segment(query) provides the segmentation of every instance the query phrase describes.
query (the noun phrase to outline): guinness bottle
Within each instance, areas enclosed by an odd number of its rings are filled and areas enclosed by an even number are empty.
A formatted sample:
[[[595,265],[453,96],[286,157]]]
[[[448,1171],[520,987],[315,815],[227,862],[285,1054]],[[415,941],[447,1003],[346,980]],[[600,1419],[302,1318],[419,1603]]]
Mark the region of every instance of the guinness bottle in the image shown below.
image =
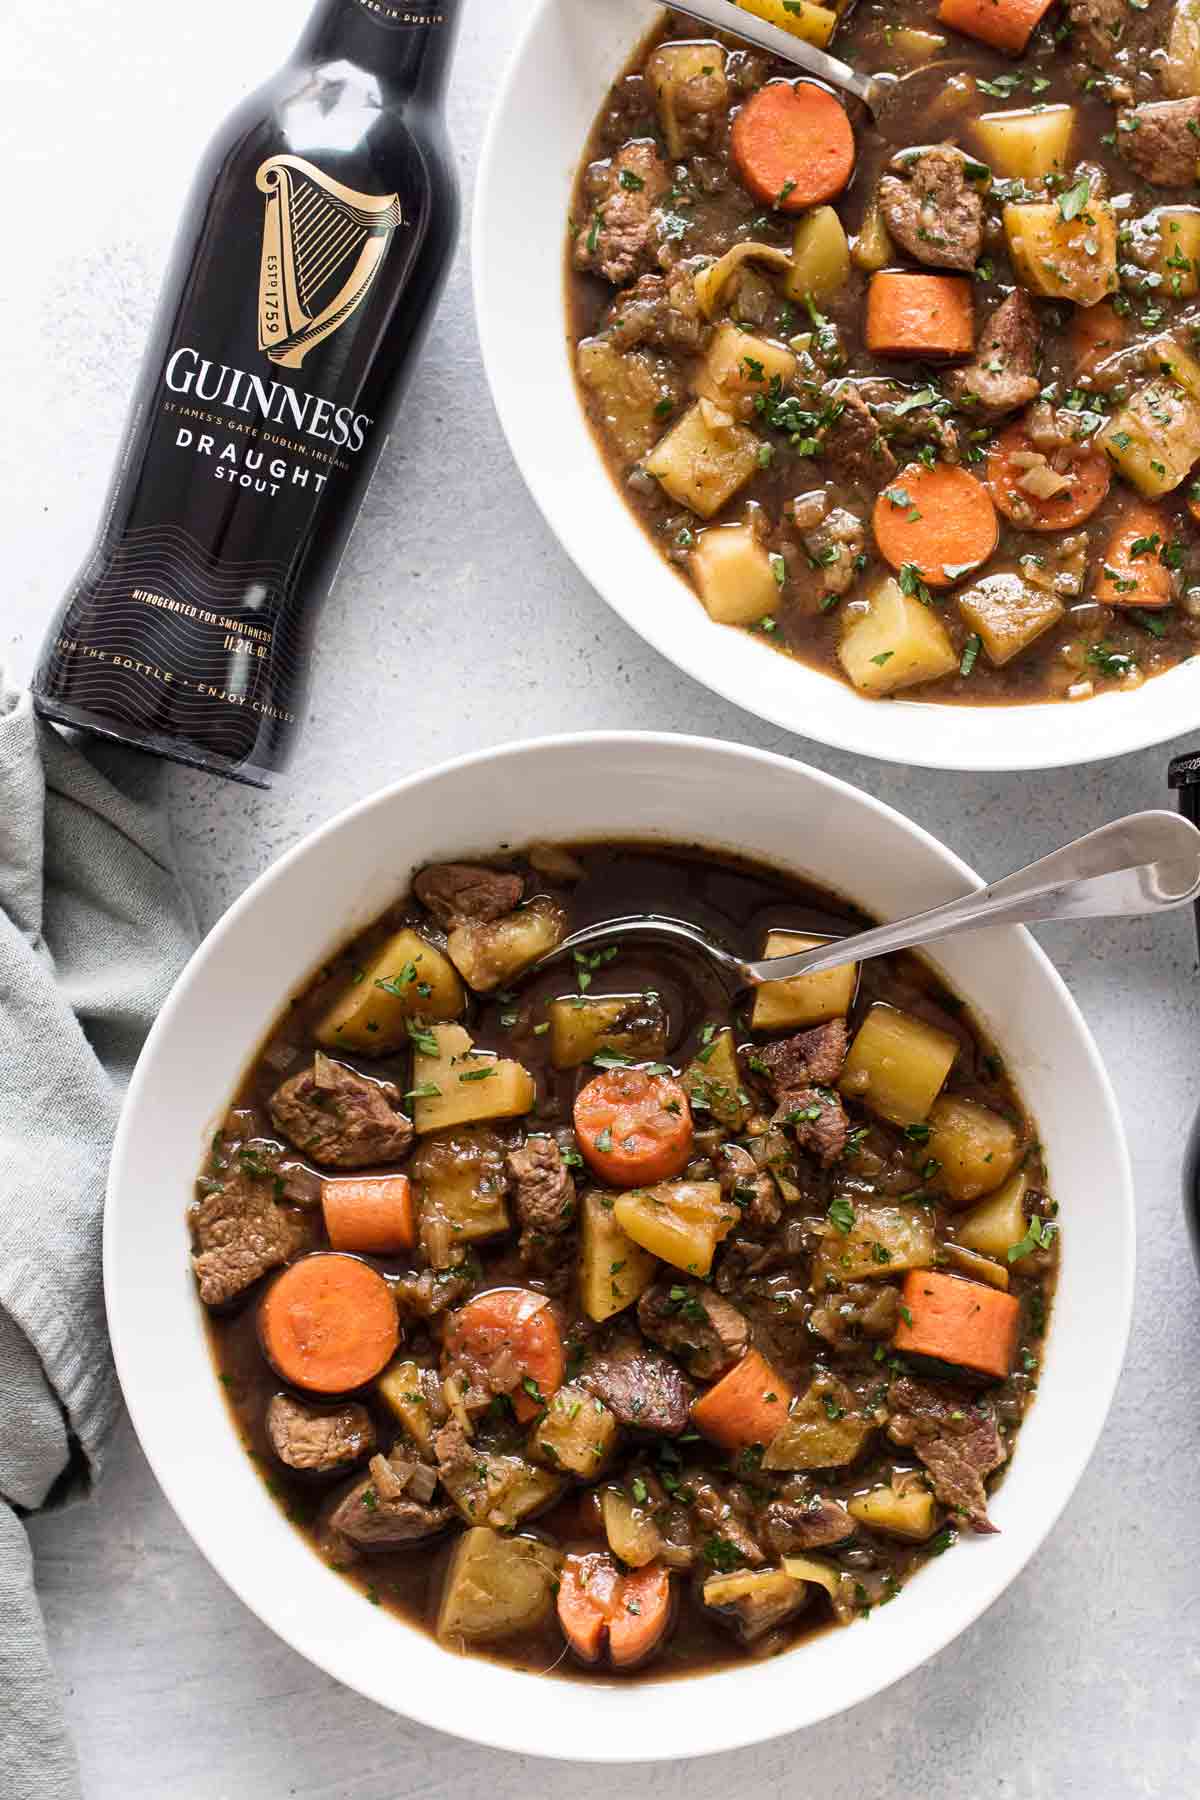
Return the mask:
[[[457,232],[458,194],[440,107],[463,0],[321,0],[290,62],[231,116],[213,143],[190,197],[99,538],[50,631],[33,684],[41,715],[262,787],[284,766],[304,705],[309,644],[316,613],[330,586],[446,273]]]

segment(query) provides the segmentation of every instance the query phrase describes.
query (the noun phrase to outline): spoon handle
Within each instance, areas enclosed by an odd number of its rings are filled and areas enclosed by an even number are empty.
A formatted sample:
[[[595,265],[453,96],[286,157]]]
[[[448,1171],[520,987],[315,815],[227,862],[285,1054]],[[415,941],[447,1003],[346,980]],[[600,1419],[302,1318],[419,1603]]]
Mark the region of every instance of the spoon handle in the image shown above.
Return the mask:
[[[828,84],[853,94],[874,113],[878,109],[880,94],[878,85],[872,78],[861,75],[845,63],[788,32],[745,11],[731,0],[671,0],[670,11],[687,15],[724,32],[744,39],[776,56],[789,61]]]
[[[1185,905],[1200,895],[1200,831],[1175,812],[1149,811],[1113,823],[984,888],[926,912],[792,956],[745,965],[753,982],[786,979],[934,942],[959,931],[1004,924],[1142,914]]]

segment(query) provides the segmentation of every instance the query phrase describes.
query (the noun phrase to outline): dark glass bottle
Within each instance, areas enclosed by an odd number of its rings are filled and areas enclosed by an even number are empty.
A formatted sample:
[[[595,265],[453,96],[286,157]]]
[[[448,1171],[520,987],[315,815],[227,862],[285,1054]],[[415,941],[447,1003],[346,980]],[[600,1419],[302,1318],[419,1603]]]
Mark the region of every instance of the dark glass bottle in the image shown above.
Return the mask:
[[[213,143],[190,195],[98,540],[51,628],[33,683],[40,714],[262,787],[283,767],[305,706],[310,639],[444,280],[458,230],[460,202],[441,108],[463,0],[322,0],[289,62],[229,118]]]
[[[1200,1268],[1200,1114],[1194,1122],[1184,1161],[1184,1194],[1185,1212],[1195,1260]],[[1200,827],[1200,752],[1192,752],[1177,757],[1170,763],[1169,784],[1176,791],[1180,811],[1194,824]],[[1197,936],[1200,943],[1200,901],[1195,906]]]

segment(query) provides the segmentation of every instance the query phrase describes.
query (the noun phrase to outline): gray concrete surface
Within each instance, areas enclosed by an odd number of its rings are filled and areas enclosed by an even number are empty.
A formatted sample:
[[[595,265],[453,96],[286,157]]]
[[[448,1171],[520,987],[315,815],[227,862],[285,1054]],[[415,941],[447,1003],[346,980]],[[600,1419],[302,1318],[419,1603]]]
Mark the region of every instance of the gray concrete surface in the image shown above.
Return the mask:
[[[1096,1033],[1118,1088],[1136,1162],[1141,1256],[1131,1356],[1107,1432],[1072,1505],[1033,1564],[987,1617],[929,1665],[865,1708],[757,1751],[624,1776],[482,1752],[398,1720],[336,1686],[272,1638],[220,1583],[178,1527],[126,1428],[95,1503],[34,1525],[40,1583],[90,1800],[404,1799],[484,1793],[506,1800],[534,1791],[597,1800],[614,1786],[667,1799],[809,1792],[833,1800],[913,1795],[925,1800],[1183,1800],[1200,1792],[1200,1504],[1200,1303],[1178,1207],[1178,1163],[1199,1092],[1196,957],[1186,916],[1043,935]],[[371,787],[442,757],[544,729],[654,727],[750,741],[826,767],[894,803],[993,876],[1116,814],[1162,801],[1167,751],[1043,777],[961,777],[881,767],[784,735],[709,695],[647,651],[586,587],[550,537],[507,456],[480,370],[464,248],[404,416],[321,630],[313,713],[293,775],[269,797],[174,771],[170,797],[180,850],[206,924],[298,836]],[[0,513],[5,579],[0,651],[27,673],[48,615],[93,533],[177,207],[204,137],[225,108],[279,60],[306,14],[306,0],[161,5],[160,0],[6,0],[0,73],[0,130],[8,275],[0,302]],[[451,101],[456,146],[469,182],[493,86],[524,10],[523,0],[471,0]]]

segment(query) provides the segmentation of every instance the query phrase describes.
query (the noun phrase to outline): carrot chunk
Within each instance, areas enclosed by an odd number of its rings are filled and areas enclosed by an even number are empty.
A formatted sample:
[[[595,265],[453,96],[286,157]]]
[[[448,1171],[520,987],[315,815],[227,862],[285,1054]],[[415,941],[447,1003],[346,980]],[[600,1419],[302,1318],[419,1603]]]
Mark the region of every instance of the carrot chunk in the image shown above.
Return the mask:
[[[1001,50],[1017,54],[1023,52],[1034,29],[1049,9],[1052,0],[942,0],[937,16],[941,23]]]
[[[970,281],[966,277],[881,271],[872,276],[868,292],[865,334],[868,349],[877,355],[908,358],[951,357],[970,354],[974,345],[974,315]]]
[[[557,1601],[558,1616],[569,1645],[582,1662],[595,1665],[606,1651],[614,1669],[631,1669],[645,1663],[663,1643],[672,1620],[672,1595],[669,1571],[657,1561],[627,1572],[607,1552],[568,1556],[561,1573]]]
[[[525,1423],[535,1418],[562,1384],[565,1362],[560,1330],[552,1307],[545,1296],[523,1288],[498,1288],[477,1296],[450,1316],[443,1342],[446,1361],[478,1370],[485,1378],[500,1362],[512,1364],[513,1384],[508,1394],[518,1419]]]
[[[1064,472],[1070,485],[1059,493],[1041,499],[1020,485],[1030,466],[1021,459],[1034,451],[1034,445],[1022,421],[1016,421],[1002,431],[989,447],[987,461],[987,484],[995,505],[1007,518],[1027,530],[1055,531],[1079,525],[1099,507],[1107,494],[1112,474],[1109,462],[1102,452],[1091,450],[1071,459]]]
[[[265,1355],[282,1379],[305,1391],[335,1395],[359,1388],[379,1374],[394,1355],[399,1339],[399,1321],[394,1297],[384,1278],[357,1257],[335,1252],[317,1252],[294,1262],[275,1279],[259,1306],[259,1332]]]
[[[757,199],[788,213],[799,213],[840,193],[851,177],[855,158],[854,134],[843,106],[826,90],[810,82],[775,81],[758,90],[736,114],[731,134],[732,152],[744,185]]]
[[[602,1180],[623,1188],[647,1186],[671,1179],[683,1171],[691,1157],[694,1130],[690,1106],[682,1085],[671,1077],[636,1068],[614,1068],[594,1078],[581,1089],[574,1104],[574,1122],[580,1149],[586,1161]]]
[[[986,560],[995,549],[998,538],[997,514],[986,488],[962,467],[942,463],[930,468],[919,462],[907,465],[877,498],[873,515],[874,532],[881,555],[897,569],[914,564],[922,580],[931,587],[946,587]]]
[[[410,1249],[415,1241],[415,1219],[411,1183],[407,1175],[325,1180],[322,1185],[322,1206],[327,1235],[333,1250],[362,1254],[389,1255]]]
[[[1020,1305],[1016,1296],[979,1283],[927,1270],[913,1270],[905,1278],[900,1322],[894,1332],[893,1347],[898,1352],[925,1356],[999,1380],[1008,1378],[1018,1337]]]
[[[725,1376],[693,1403],[691,1410],[692,1422],[702,1434],[723,1448],[734,1450],[769,1444],[782,1428],[795,1395],[791,1387],[756,1350],[751,1349]]]
[[[1159,556],[1170,540],[1169,529],[1161,511],[1148,505],[1135,503],[1125,511],[1117,528],[1107,545],[1095,589],[1095,599],[1107,605],[1154,609],[1171,605],[1173,597],[1170,572]]]

